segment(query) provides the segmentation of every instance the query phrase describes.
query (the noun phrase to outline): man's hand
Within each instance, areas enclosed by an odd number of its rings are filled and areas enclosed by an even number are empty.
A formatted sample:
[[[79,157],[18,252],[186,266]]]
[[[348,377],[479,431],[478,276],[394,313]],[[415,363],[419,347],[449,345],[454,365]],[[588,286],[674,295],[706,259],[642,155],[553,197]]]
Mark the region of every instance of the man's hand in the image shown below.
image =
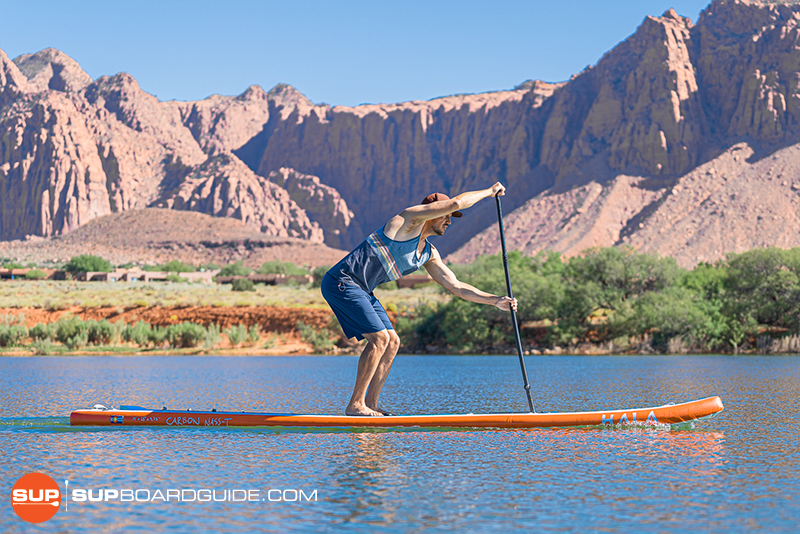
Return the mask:
[[[497,183],[493,185],[491,189],[492,193],[492,196],[504,196],[505,192],[505,187],[499,182],[497,182]]]
[[[509,311],[512,306],[515,313],[517,310],[518,302],[516,298],[512,299],[506,296],[501,296],[503,297],[498,297],[494,305],[499,309],[505,311]]]

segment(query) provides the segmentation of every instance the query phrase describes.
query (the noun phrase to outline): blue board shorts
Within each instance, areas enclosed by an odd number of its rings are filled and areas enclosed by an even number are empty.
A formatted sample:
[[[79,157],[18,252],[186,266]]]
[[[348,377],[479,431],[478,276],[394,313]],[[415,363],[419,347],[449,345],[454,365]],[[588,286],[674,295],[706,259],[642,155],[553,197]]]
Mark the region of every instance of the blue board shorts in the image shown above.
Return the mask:
[[[376,332],[386,329],[392,331],[393,327],[386,312],[376,297],[372,294],[366,293],[361,287],[338,280],[327,273],[321,283],[321,292],[336,316],[347,338],[355,337],[359,340],[365,339],[363,334]]]

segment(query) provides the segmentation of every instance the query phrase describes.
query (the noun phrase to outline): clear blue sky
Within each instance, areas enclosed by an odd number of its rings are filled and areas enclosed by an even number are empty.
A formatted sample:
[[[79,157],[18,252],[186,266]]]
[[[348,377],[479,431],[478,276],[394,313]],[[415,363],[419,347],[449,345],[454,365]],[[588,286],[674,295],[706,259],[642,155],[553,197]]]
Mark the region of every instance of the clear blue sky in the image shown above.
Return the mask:
[[[86,1],[0,0],[0,46],[11,58],[54,46],[72,57],[94,78],[123,71],[132,74],[144,89],[161,99],[197,100],[213,94],[236,95],[255,83],[267,90],[279,82],[291,84],[315,102],[347,105],[427,99],[445,95],[508,89],[528,79],[560,81],[598,61],[603,54],[635,31],[646,15],[658,16],[671,7],[695,22],[710,0],[574,0],[570,1],[376,0],[189,1],[177,0],[118,0]]]

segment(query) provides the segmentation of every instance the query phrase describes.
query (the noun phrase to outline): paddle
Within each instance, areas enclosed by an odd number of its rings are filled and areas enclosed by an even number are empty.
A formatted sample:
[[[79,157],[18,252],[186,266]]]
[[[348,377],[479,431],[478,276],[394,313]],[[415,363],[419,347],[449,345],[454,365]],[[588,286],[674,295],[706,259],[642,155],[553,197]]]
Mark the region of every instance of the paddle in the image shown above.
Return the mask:
[[[520,365],[523,377],[524,385],[528,403],[531,413],[535,412],[530,391],[531,387],[527,375],[524,359],[516,313],[513,308],[510,308],[511,316],[513,325]],[[509,298],[514,299],[513,295],[510,278],[508,258],[505,241],[503,223],[501,203],[499,195],[496,195],[497,210],[500,236],[501,241],[507,291]]]

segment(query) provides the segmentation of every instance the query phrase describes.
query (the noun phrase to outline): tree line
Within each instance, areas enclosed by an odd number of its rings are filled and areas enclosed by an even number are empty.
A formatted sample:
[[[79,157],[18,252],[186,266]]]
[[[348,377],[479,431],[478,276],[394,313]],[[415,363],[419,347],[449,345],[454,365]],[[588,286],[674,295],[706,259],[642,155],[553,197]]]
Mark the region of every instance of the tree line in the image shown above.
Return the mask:
[[[593,249],[568,259],[555,252],[541,253],[534,257],[527,257],[518,252],[509,253],[509,265],[524,342],[531,347],[575,346],[581,343],[607,344],[623,351],[644,347],[657,352],[680,352],[695,351],[736,352],[800,334],[800,249],[761,248],[738,254],[731,253],[715,263],[701,263],[689,270],[679,267],[673,258],[638,252],[628,246]],[[436,308],[423,306],[399,319],[398,326],[409,351],[432,345],[465,352],[486,350],[513,342],[513,331],[507,314],[495,309],[456,299]],[[471,265],[450,265],[459,278],[483,290],[502,295],[506,294],[502,258],[497,255],[480,257]],[[800,344],[800,338],[793,338],[792,346]]]

